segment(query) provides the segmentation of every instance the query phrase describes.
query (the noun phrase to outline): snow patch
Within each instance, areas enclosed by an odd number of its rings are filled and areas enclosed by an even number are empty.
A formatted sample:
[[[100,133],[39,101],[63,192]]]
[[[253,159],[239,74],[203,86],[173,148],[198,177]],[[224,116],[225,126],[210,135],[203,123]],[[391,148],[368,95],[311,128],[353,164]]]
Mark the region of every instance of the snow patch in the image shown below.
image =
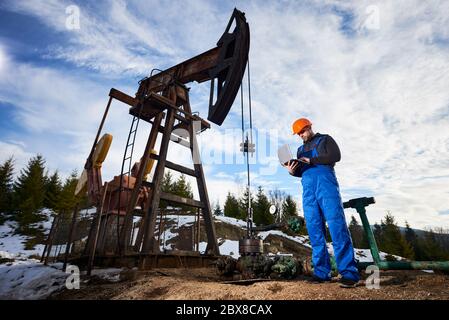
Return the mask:
[[[24,256],[28,256],[35,255],[40,256],[43,252],[45,245],[41,244],[35,245],[32,250],[25,250],[24,246],[27,241],[29,237],[20,234],[16,234],[16,230],[18,229],[18,224],[16,221],[8,220],[2,225],[0,225],[0,251],[8,252],[15,255]],[[41,229],[47,235],[52,225],[54,212],[50,209],[43,209],[38,213],[45,218],[40,222],[32,224],[30,226],[37,229]]]
[[[112,282],[116,282],[120,281],[120,273],[125,269],[119,268],[108,268],[104,269],[93,269],[91,273],[92,276],[96,276],[99,278]]]
[[[221,222],[223,222],[239,227],[246,229],[247,223],[246,221],[230,217],[220,216],[214,216],[215,219]]]
[[[240,257],[239,250],[239,241],[237,240],[228,240],[226,239],[219,247],[219,251],[221,255],[227,255],[237,259]],[[207,246],[207,242],[200,242],[199,245],[199,249],[200,253],[204,254]]]
[[[354,250],[356,259],[360,262],[374,262],[370,249],[359,249],[355,248]],[[386,256],[390,254],[381,251],[379,252],[381,259],[382,260],[386,260]],[[395,257],[398,261],[400,260],[404,260],[404,258],[399,256],[393,255],[389,255]]]
[[[0,299],[28,300],[45,299],[51,294],[65,287],[65,282],[68,276],[62,269],[62,263],[57,263],[46,266],[34,259],[24,259],[22,260],[16,260],[13,262],[5,264],[0,264]]]
[[[260,239],[264,240],[270,235],[275,235],[283,237],[289,239],[307,247],[311,248],[311,245],[309,244],[309,240],[308,236],[300,236],[302,235],[296,236],[290,236],[281,231],[277,230],[269,230],[271,231],[267,231],[259,232],[258,235],[262,238]]]
[[[24,245],[28,239],[28,237],[18,234],[14,234],[18,224],[14,221],[7,221],[2,225],[0,225],[0,251],[7,252],[11,253],[11,254],[28,256],[33,255],[41,255],[44,249],[44,245],[36,245],[33,250],[25,250]]]

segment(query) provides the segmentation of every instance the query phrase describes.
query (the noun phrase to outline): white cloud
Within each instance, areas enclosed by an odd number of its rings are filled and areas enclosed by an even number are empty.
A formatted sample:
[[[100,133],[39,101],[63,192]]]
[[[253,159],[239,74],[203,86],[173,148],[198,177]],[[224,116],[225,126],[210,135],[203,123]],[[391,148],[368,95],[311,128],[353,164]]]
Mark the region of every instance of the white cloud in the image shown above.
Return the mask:
[[[89,152],[108,99],[109,88],[79,76],[67,74],[54,69],[10,62],[7,72],[9,76],[0,78],[0,100],[15,106],[15,120],[21,126],[23,131],[14,133],[21,134],[22,142],[26,144],[27,155],[41,153],[46,159],[51,171],[58,169],[66,176],[74,169],[80,171]],[[120,103],[114,102],[111,106],[108,118],[105,124],[103,132],[111,132],[114,136],[114,141],[107,161],[112,163],[115,168],[120,168],[122,155],[131,118],[127,114],[128,107]],[[113,174],[106,172],[110,177]],[[21,155],[20,150],[16,152]]]
[[[8,159],[13,156],[14,162],[14,175],[18,175],[21,169],[25,167],[28,161],[34,154],[27,151],[25,146],[23,142],[0,141],[0,164],[4,163]]]
[[[315,124],[316,131],[333,135],[342,149],[343,159],[336,167],[343,193],[343,197],[347,199],[349,188],[370,193],[357,196],[375,196],[378,201],[374,208],[378,213],[369,217],[378,222],[388,208],[402,221],[405,217],[412,225],[435,225],[449,222],[437,212],[446,206],[448,178],[449,134],[448,128],[449,94],[445,88],[449,86],[447,45],[439,45],[434,39],[436,34],[447,36],[445,11],[428,5],[407,3],[406,9],[403,2],[381,2],[380,7],[381,23],[379,32],[358,32],[353,36],[346,36],[340,30],[340,19],[332,10],[278,10],[275,4],[254,8],[248,15],[252,29],[252,63],[253,95],[261,108],[253,113],[257,128],[270,126],[279,130],[289,143],[294,141],[288,137],[291,122],[300,116],[309,116]],[[369,3],[365,2],[353,9],[354,4],[346,6],[349,12],[354,10],[356,18],[355,25]],[[434,184],[435,179],[428,179],[425,184],[418,181],[424,176],[444,177]],[[424,198],[431,193],[433,201]],[[339,1],[332,4],[343,6]]]
[[[301,116],[311,117],[316,131],[332,134],[342,149],[342,160],[336,168],[344,200],[358,196],[375,196],[378,202],[367,210],[372,223],[379,220],[390,209],[401,223],[406,219],[414,227],[448,225],[449,217],[438,213],[445,210],[449,183],[449,60],[448,2],[430,3],[419,1],[378,1],[379,29],[366,29],[368,1],[341,2],[327,1],[322,3],[286,1],[280,2],[238,2],[245,12],[251,29],[251,50],[250,54],[254,128],[278,130],[281,143],[298,144],[297,138],[290,135],[290,126],[293,120]],[[65,30],[65,3],[53,1],[41,2],[8,2],[9,9],[37,17],[57,32],[67,33],[67,41],[48,48],[48,59],[60,59],[122,79],[147,72],[154,66],[165,68],[213,47],[221,34],[230,14],[217,3],[206,1],[183,2],[114,2],[81,7],[81,30],[73,32]],[[71,167],[87,154],[106,101],[107,86],[50,69],[17,64],[11,77],[1,79],[0,99],[19,105],[24,124],[34,132],[63,133],[71,138],[60,164]],[[238,147],[239,139],[221,143],[216,140],[224,128],[239,128],[239,108],[236,104],[221,129],[214,127],[204,134],[203,147],[227,155]],[[127,111],[115,107],[108,128],[117,132],[108,160],[113,168],[120,165],[129,123],[122,120]],[[206,175],[212,199],[224,200],[226,188],[237,188],[236,182],[213,174],[222,172],[229,173],[225,166],[209,166]],[[259,182],[269,186],[280,180],[295,196],[299,196],[298,181],[279,172],[265,177],[254,174],[254,186]],[[207,112],[208,87],[192,85],[191,98],[194,111]],[[190,157],[172,147],[173,158],[187,164]],[[341,30],[343,20],[346,24],[346,34]],[[144,144],[145,138],[143,134],[138,143]],[[132,94],[137,87],[127,90]]]
[[[36,1],[26,0],[20,2],[8,1],[3,4],[4,9],[26,14],[37,18],[57,32],[66,36],[68,40],[62,44],[55,44],[48,47],[46,57],[50,59],[59,59],[73,63],[78,66],[98,71],[107,76],[120,77],[125,75],[130,76],[145,76],[149,74],[151,69],[155,67],[161,68],[170,66],[188,58],[192,55],[213,47],[221,34],[217,33],[212,40],[205,43],[205,38],[209,40],[211,36],[203,30],[208,29],[222,30],[224,26],[212,27],[215,16],[204,15],[204,11],[212,8],[207,1],[196,2],[192,5],[183,1],[154,4],[135,1],[107,1],[90,5],[78,4],[80,15],[80,29],[68,30],[66,26],[67,13],[66,8],[74,3],[67,1]],[[192,31],[188,37],[183,33],[186,29]],[[204,46],[201,51],[195,52],[200,44]],[[208,36],[196,37],[203,33]],[[179,9],[174,12],[173,5]],[[178,19],[175,24],[172,19]],[[189,19],[184,18],[189,15]],[[195,24],[190,23],[195,20]]]
[[[0,76],[3,76],[3,73],[6,68],[7,59],[6,52],[5,54],[4,50],[1,45],[0,48]]]

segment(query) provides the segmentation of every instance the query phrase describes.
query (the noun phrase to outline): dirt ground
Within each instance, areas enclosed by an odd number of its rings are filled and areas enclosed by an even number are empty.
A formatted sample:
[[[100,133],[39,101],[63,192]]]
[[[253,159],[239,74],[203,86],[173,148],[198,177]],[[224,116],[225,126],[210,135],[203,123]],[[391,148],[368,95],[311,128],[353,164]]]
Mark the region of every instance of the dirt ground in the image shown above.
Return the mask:
[[[380,289],[368,289],[365,285],[365,280],[361,281],[358,287],[350,289],[340,288],[336,280],[330,283],[316,284],[307,282],[304,276],[291,280],[271,280],[242,285],[224,283],[212,268],[203,269],[154,269],[147,271],[130,270],[122,273],[120,282],[112,283],[105,280],[92,278],[87,284],[82,281],[80,290],[66,290],[52,295],[49,299],[106,299],[173,300],[295,300],[299,299],[308,300],[376,300],[433,299],[449,300],[449,275],[426,273],[422,271],[380,271]]]

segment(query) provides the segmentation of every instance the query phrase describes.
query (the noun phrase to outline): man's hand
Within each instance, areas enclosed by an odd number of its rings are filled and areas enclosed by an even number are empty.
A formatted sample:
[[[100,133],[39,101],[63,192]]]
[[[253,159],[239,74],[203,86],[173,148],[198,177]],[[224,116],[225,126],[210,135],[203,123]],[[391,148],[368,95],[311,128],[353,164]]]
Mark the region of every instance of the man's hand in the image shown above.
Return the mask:
[[[310,164],[310,158],[305,157],[301,157],[300,159],[299,157],[299,160],[308,164]]]
[[[288,160],[287,165],[282,165],[285,167],[286,167],[290,175],[294,175],[294,173],[299,164],[297,161],[289,161]]]

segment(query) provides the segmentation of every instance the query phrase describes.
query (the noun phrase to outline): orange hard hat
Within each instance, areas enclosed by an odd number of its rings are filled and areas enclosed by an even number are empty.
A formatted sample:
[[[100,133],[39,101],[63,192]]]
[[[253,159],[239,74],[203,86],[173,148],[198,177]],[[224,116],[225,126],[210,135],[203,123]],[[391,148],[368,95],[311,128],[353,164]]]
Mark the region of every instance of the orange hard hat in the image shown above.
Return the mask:
[[[305,127],[313,125],[312,124],[308,119],[304,118],[299,118],[301,119],[297,119],[292,125],[292,129],[293,135],[300,133]]]

